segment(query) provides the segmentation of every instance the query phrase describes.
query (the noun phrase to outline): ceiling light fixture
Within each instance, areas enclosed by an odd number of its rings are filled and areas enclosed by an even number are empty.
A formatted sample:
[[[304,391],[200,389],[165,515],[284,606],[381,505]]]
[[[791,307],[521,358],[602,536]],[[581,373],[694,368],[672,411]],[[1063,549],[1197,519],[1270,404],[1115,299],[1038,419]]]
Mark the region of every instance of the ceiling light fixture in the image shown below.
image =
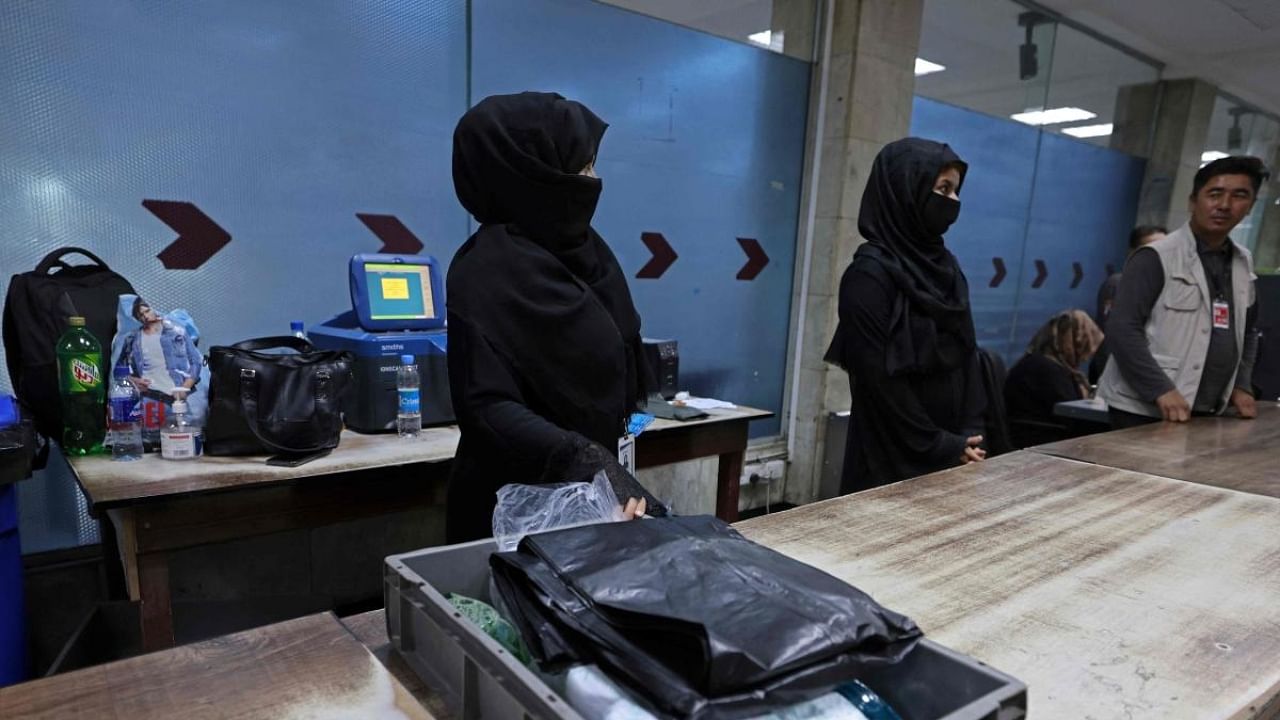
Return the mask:
[[[1201,154],[1201,166],[1223,158],[1229,157],[1228,153],[1217,151],[1207,151]]]
[[[1088,120],[1098,117],[1095,113],[1076,107],[1060,107],[1056,108],[1028,110],[1024,112],[1011,115],[1011,119],[1030,125],[1037,126],[1049,125]]]
[[[914,75],[918,77],[942,71],[947,68],[943,65],[936,63],[917,57],[915,60]]]
[[[1062,132],[1068,135],[1078,138],[1089,138],[1109,136],[1113,133],[1113,124],[1111,123],[1063,128]]]

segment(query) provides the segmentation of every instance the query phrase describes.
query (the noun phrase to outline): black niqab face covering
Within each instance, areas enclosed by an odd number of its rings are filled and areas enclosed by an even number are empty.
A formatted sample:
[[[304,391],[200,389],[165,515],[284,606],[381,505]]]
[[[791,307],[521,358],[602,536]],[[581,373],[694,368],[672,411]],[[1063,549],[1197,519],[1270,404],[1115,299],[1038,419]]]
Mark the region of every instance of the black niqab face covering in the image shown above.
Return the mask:
[[[552,252],[587,281],[594,279],[600,265],[587,243],[592,218],[603,187],[600,179],[580,174],[594,160],[607,124],[583,105],[551,93],[525,93],[487,97],[464,115],[454,133],[453,174],[456,193],[463,206],[482,224],[511,225]]]
[[[875,263],[890,277],[905,302],[889,331],[886,365],[891,374],[956,367],[976,346],[966,281],[955,258],[943,243],[942,235],[959,214],[960,203],[933,191],[939,173],[948,166],[957,168],[962,187],[968,166],[945,144],[918,138],[907,138],[886,145],[877,156],[863,196],[858,221],[859,232],[867,241],[856,252],[853,263]],[[825,359],[846,368],[851,367],[839,328]]]
[[[940,239],[958,218],[961,207],[960,201],[932,191],[925,201],[922,212],[925,229],[931,235],[935,235]]]

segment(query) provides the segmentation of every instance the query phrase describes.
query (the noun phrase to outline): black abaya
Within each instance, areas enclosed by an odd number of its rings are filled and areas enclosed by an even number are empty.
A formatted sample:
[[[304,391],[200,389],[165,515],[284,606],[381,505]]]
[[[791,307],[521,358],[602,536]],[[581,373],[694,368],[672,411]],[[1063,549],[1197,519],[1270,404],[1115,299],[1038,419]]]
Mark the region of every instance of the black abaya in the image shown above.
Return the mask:
[[[963,178],[967,167],[945,144],[911,138],[887,145],[877,157],[862,200],[858,230],[866,239],[842,279],[839,298],[839,325],[825,359],[846,369],[850,377],[852,404],[842,480],[842,492],[852,492],[959,465],[969,436],[982,434],[986,397],[982,382],[966,281],[954,256],[945,248],[941,235],[930,231],[925,212],[939,171],[954,166]]]
[[[564,467],[580,464],[584,453],[600,459],[612,453],[643,390],[640,320],[616,257],[589,224],[602,186],[599,179],[579,174],[593,160],[606,125],[582,105],[551,94],[527,93],[487,98],[462,117],[454,136],[454,180],[459,200],[482,225],[454,256],[448,275],[449,370],[452,399],[462,433],[449,486],[447,537],[451,543],[488,536],[496,490],[506,483],[532,483],[584,479],[564,476]]]

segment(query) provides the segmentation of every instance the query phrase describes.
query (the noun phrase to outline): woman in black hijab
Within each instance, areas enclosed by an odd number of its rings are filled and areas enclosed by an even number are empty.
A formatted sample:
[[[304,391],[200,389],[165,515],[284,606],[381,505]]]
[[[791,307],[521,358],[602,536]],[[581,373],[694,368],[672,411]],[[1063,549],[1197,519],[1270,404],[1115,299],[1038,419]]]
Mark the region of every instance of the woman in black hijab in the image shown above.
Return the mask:
[[[450,266],[447,281],[450,386],[461,437],[450,480],[446,532],[449,543],[490,536],[495,493],[503,484],[588,480],[597,470],[606,470],[620,498],[646,498],[650,515],[663,511],[616,462],[617,445],[630,414],[645,395],[640,320],[617,259],[590,224],[603,185],[592,168],[606,124],[583,105],[554,94],[524,93],[486,98],[463,116],[454,133],[453,174],[457,197],[481,227],[458,251]]]
[[[853,492],[986,458],[981,436],[986,400],[979,369],[967,281],[942,236],[959,215],[959,194],[968,166],[945,144],[910,137],[885,146],[876,158],[861,204],[858,227],[867,242],[859,247],[840,284],[839,325],[825,359],[849,371],[852,400],[841,492]]]

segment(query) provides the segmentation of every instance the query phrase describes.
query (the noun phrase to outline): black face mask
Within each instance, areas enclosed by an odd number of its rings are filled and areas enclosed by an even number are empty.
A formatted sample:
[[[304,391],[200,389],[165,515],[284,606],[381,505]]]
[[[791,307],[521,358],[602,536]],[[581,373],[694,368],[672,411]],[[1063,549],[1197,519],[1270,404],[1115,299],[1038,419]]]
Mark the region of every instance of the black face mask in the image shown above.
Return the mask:
[[[941,237],[957,219],[960,211],[961,205],[960,201],[951,198],[934,192],[930,192],[922,209],[922,218],[927,232],[933,237]]]

